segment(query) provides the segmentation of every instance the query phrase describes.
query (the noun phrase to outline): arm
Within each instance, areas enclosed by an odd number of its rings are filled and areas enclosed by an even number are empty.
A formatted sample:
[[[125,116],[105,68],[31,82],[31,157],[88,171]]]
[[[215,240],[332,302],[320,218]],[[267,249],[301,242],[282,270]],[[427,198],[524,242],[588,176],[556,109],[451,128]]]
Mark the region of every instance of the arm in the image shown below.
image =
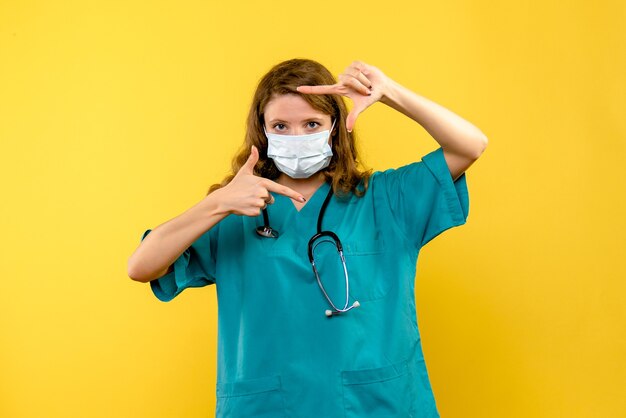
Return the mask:
[[[339,94],[350,98],[354,104],[353,108],[347,118],[346,124],[347,130],[351,132],[358,115],[375,102],[380,101],[404,114],[422,125],[433,138],[441,145],[448,168],[455,181],[482,153],[485,149],[487,144],[487,138],[478,128],[445,108],[414,93],[392,80],[377,68],[359,61],[354,61],[339,77],[339,82],[333,85],[309,86],[298,86],[297,91],[306,94]]]
[[[127,269],[128,276],[135,281],[146,282],[159,278],[172,270],[172,264],[184,251],[204,233],[229,214],[219,206],[219,190],[208,195],[201,201],[178,216],[154,228],[152,232],[146,236],[128,260]]]
[[[456,180],[485,150],[488,142],[487,138],[478,128],[447,109],[409,90],[396,82],[388,78],[385,89],[380,101],[416,121],[441,145],[447,164],[453,179]]]
[[[128,276],[135,281],[148,282],[156,279],[171,271],[173,262],[203,234],[223,219],[230,214],[250,216],[258,216],[262,209],[273,202],[270,192],[278,193],[302,202],[304,198],[300,193],[267,179],[253,175],[253,171],[259,157],[257,147],[252,147],[251,154],[247,161],[228,185],[213,192],[180,215],[156,227],[141,242],[139,246],[128,260],[127,269]]]

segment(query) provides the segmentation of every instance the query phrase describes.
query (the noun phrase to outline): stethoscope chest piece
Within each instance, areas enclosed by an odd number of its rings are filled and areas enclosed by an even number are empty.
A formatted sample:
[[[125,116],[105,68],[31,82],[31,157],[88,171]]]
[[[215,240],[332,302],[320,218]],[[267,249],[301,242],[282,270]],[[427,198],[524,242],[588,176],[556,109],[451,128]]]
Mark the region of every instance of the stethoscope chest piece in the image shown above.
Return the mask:
[[[256,228],[256,233],[262,237],[269,238],[278,238],[279,233],[269,225],[269,217],[266,209],[263,209],[263,213],[264,225],[260,226]]]
[[[274,229],[267,225],[263,225],[256,228],[256,230],[257,234],[263,237],[270,238],[278,238],[279,234],[278,231],[274,230]]]

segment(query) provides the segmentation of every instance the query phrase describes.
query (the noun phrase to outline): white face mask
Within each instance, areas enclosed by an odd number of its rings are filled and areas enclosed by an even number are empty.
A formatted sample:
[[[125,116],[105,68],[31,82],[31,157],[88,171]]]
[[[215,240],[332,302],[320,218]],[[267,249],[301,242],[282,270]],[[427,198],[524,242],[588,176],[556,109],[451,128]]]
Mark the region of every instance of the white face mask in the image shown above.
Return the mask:
[[[265,133],[268,139],[268,148],[267,153],[268,157],[272,159],[279,170],[284,173],[293,178],[307,178],[329,165],[333,153],[328,141],[335,123],[334,120],[331,129],[311,134],[299,135],[281,135],[267,132],[264,127]]]

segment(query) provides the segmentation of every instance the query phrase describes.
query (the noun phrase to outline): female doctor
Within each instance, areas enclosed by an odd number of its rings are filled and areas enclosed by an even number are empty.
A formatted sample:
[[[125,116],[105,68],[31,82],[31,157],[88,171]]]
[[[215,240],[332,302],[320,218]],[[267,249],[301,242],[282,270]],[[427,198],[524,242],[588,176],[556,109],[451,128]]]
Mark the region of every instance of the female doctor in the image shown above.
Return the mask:
[[[232,418],[323,417],[328,418],[399,417],[439,417],[425,364],[417,322],[414,291],[417,257],[422,246],[447,229],[466,223],[469,207],[465,172],[486,148],[487,140],[481,130],[452,112],[408,90],[371,65],[355,60],[336,80],[323,65],[308,59],[293,59],[275,65],[259,82],[249,112],[244,146],[233,160],[232,173],[221,183],[211,187],[206,197],[182,214],[146,232],[128,262],[129,278],[150,284],[153,294],[162,301],[170,301],[186,288],[215,284],[218,298],[218,364],[216,388],[216,416]],[[440,145],[416,162],[399,168],[371,173],[359,170],[354,128],[357,116],[378,100],[418,122]],[[353,108],[348,114],[342,95],[352,100]]]

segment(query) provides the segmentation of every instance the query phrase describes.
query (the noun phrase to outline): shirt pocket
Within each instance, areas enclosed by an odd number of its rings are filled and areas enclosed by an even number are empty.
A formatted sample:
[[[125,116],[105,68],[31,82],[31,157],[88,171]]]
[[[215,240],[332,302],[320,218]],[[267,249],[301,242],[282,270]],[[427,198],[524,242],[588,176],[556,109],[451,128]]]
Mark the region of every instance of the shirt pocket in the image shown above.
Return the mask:
[[[216,418],[235,418],[244,417],[267,418],[286,417],[284,394],[282,387],[281,377],[278,375],[254,379],[240,380],[228,383],[219,381],[216,385]]]
[[[386,267],[390,262],[395,263],[400,262],[396,260],[387,259],[394,256],[386,251],[385,242],[381,239],[373,239],[369,240],[355,241],[346,242],[343,247],[349,279],[350,297],[361,302],[371,301],[384,298],[398,278],[389,276],[389,271]]]
[[[414,375],[407,360],[399,363],[378,368],[357,370],[345,370],[341,372],[342,377],[345,418],[370,417],[415,417],[415,411],[414,402],[415,398]]]

